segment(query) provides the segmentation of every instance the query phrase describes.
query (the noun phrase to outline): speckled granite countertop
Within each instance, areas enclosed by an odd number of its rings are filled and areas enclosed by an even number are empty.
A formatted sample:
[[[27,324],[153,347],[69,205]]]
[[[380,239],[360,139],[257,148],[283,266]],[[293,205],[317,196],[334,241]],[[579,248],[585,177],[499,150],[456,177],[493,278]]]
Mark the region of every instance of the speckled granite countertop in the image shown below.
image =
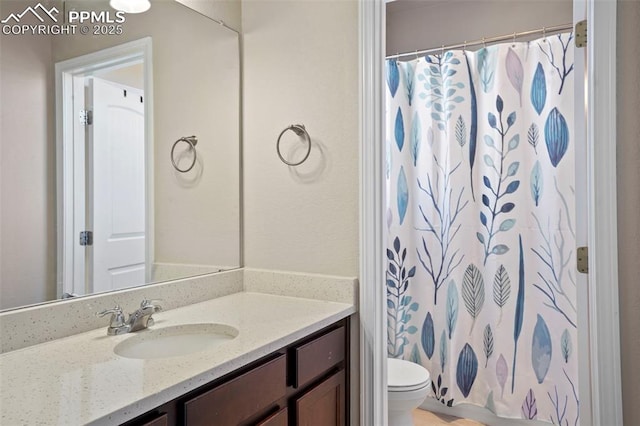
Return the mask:
[[[0,355],[0,422],[3,426],[26,425],[116,425],[131,419],[183,394],[266,355],[355,312],[355,307],[351,304],[247,292],[242,292],[156,314],[154,329],[176,325],[214,322],[231,325],[239,330],[239,335],[234,339],[208,350],[171,358],[142,360],[123,358],[112,352],[115,345],[133,335],[106,336],[106,327],[14,351]]]

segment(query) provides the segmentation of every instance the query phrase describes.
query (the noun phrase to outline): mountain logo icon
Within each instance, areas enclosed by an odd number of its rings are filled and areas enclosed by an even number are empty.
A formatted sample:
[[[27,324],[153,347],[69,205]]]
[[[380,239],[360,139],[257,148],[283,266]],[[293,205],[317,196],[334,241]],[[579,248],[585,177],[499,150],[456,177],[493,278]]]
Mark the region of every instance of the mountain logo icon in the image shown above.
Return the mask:
[[[2,24],[6,24],[12,21],[15,23],[19,23],[22,18],[29,13],[36,17],[43,24],[45,21],[44,17],[48,17],[52,21],[57,24],[57,19],[56,15],[58,15],[59,11],[57,8],[53,7],[50,9],[48,9],[39,2],[37,5],[33,7],[29,6],[21,13],[18,14],[12,13],[7,17],[1,21]]]

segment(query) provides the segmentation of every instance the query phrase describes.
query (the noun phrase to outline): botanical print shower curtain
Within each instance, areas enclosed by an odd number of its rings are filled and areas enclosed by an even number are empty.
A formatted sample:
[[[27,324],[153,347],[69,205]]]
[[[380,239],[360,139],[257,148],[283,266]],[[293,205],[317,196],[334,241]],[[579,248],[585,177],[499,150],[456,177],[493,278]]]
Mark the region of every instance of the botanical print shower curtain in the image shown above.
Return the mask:
[[[565,425],[579,425],[575,259],[574,156],[573,34],[562,34],[529,42],[495,45],[475,51],[447,51],[405,62],[387,60],[387,215],[388,237],[386,276],[389,356],[407,359],[425,366],[431,372],[433,397],[449,407],[463,402],[483,406],[502,417],[532,419]]]

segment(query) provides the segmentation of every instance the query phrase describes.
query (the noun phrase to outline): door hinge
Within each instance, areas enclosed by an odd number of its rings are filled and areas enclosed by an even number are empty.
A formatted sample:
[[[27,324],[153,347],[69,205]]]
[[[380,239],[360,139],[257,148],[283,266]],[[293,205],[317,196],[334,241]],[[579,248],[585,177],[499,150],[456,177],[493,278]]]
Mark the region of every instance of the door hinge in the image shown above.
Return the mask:
[[[90,110],[82,110],[81,109],[79,118],[80,120],[80,124],[85,125],[92,125],[93,123],[93,112]]]
[[[577,269],[580,273],[584,273],[587,274],[589,270],[588,265],[588,247],[578,247],[576,256],[577,260]]]
[[[576,47],[581,48],[585,47],[587,44],[587,20],[579,21],[575,26],[575,43]]]
[[[92,231],[83,231],[81,232],[80,233],[80,237],[79,241],[81,246],[91,246],[93,243],[93,235]]]

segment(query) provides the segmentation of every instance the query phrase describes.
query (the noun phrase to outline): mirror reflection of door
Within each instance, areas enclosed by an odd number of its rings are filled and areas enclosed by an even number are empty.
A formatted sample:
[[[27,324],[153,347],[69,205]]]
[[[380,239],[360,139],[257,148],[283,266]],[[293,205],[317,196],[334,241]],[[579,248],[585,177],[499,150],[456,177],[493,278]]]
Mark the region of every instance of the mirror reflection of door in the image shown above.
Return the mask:
[[[89,151],[87,169],[87,212],[93,235],[93,245],[89,247],[89,270],[93,293],[121,289],[145,282],[145,225],[146,219],[145,206],[144,91],[98,78],[91,78],[87,87],[89,110],[93,112],[91,125],[86,126]]]
[[[61,121],[65,152],[64,171],[64,214],[67,231],[63,232],[64,270],[61,285],[63,298],[121,289],[141,284],[149,280],[154,253],[149,248],[152,243],[149,232],[153,211],[150,204],[150,151],[145,131],[152,117],[146,113],[147,97],[145,93],[145,56],[123,52],[125,45],[65,61],[63,83],[58,94],[69,113]]]

